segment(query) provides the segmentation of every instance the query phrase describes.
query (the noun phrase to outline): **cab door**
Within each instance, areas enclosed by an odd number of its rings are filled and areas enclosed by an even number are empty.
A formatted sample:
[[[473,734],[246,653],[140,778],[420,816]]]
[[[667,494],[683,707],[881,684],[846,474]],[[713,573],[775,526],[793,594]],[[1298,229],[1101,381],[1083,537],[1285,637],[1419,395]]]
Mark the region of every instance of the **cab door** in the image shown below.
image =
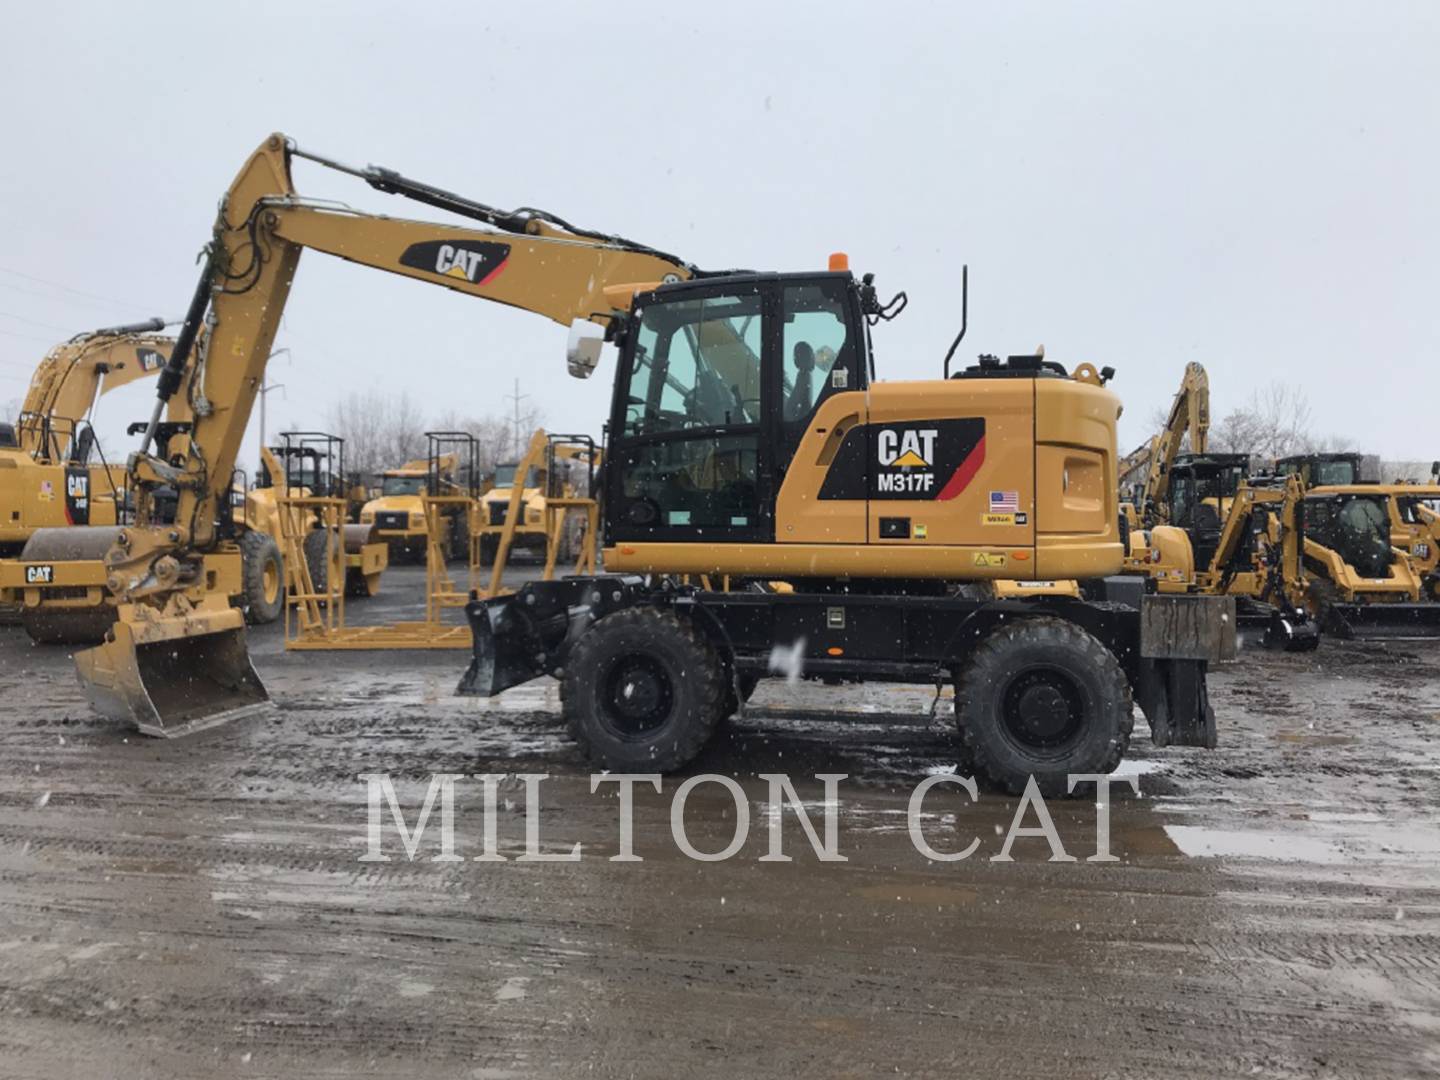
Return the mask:
[[[765,291],[759,282],[676,290],[673,299],[660,294],[642,298],[618,381],[612,419],[612,448],[607,474],[607,541],[706,543],[767,542],[774,539],[771,475],[763,435],[769,422],[762,363],[772,322]]]
[[[863,451],[867,414],[863,330],[847,277],[780,282],[777,287],[778,353],[771,384],[775,400],[775,472],[778,489],[775,534],[779,543],[861,544],[865,542],[869,459]]]

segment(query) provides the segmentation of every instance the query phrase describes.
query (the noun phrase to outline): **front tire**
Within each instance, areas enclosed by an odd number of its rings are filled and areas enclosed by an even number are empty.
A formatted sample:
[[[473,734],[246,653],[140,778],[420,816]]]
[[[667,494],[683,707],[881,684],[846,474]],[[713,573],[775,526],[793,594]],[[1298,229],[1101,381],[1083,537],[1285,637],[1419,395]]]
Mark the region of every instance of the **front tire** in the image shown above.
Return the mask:
[[[708,642],[689,625],[672,614],[649,608],[632,608],[600,619],[574,646],[566,662],[561,682],[561,698],[570,732],[591,760],[605,769],[634,772],[670,772],[694,760],[714,732],[725,696],[720,660]]]
[[[272,537],[258,530],[245,531],[240,541],[242,561],[242,600],[245,611],[246,622],[252,625],[265,625],[275,622],[283,612],[285,593],[285,578],[280,550]]]
[[[1083,628],[1060,618],[1022,618],[999,627],[980,643],[965,664],[956,685],[956,716],[965,753],[983,776],[1013,795],[1022,792],[1033,775],[1043,796],[1067,795],[1067,774],[1112,772],[1124,756],[1134,723],[1129,681],[1114,655]]]

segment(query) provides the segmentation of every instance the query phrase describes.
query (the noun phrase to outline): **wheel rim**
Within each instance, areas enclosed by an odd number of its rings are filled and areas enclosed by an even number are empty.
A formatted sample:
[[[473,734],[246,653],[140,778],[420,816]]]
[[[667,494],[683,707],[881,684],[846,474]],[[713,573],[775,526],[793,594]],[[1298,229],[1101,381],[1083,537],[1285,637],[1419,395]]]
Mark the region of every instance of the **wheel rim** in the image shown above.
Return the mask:
[[[280,587],[280,573],[278,565],[272,560],[266,560],[262,575],[262,589],[267,605],[273,605],[278,598]]]
[[[670,717],[675,698],[675,689],[669,674],[663,665],[652,656],[632,654],[619,657],[610,666],[603,681],[599,705],[606,727],[622,739],[634,741],[646,738],[662,727]]]
[[[1001,727],[1008,741],[1028,755],[1046,757],[1063,755],[1082,737],[1086,724],[1085,698],[1080,686],[1071,674],[1056,667],[1033,667],[1017,673],[1006,684],[1000,698]]]

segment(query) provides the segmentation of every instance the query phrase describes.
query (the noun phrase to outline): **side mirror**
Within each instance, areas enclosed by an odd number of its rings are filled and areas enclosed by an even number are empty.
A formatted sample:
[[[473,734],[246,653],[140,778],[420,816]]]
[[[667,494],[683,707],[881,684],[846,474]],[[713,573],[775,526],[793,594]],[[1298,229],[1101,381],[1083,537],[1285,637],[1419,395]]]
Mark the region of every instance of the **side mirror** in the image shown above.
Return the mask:
[[[571,326],[566,350],[567,368],[571,376],[581,379],[589,378],[598,364],[604,339],[604,330],[595,324],[583,319],[575,319]]]

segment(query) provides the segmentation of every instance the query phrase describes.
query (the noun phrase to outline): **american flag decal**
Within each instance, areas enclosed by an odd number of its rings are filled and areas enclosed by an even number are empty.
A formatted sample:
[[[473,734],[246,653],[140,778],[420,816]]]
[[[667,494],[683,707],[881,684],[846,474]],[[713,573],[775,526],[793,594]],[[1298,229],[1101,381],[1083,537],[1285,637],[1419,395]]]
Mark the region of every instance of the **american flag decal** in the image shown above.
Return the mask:
[[[994,513],[1014,513],[1019,511],[1019,496],[1017,491],[993,491],[989,492],[989,512]]]

